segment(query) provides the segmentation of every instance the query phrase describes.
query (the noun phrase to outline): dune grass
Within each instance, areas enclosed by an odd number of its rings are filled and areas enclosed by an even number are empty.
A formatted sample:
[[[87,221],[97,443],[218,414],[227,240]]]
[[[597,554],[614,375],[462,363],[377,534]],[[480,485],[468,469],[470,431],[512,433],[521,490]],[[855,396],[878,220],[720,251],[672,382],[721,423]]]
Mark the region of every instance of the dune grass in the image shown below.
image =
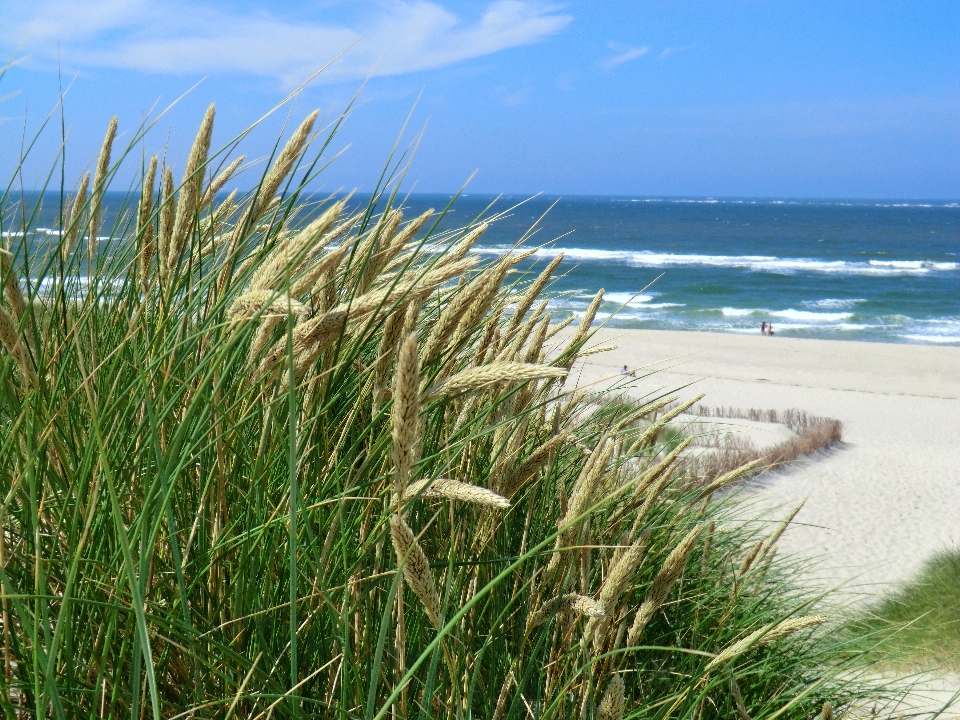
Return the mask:
[[[837,709],[857,707],[885,691],[858,679],[865,666],[829,629],[814,600],[793,584],[790,567],[772,561],[775,540],[732,520],[735,508],[710,496],[739,476],[736,470],[701,488],[687,483],[678,462],[684,444],[643,429],[669,398],[650,397],[645,407],[598,406],[593,396],[568,386],[564,376],[588,340],[602,292],[564,343],[557,342],[545,293],[557,264],[533,266],[522,248],[484,263],[468,250],[486,228],[482,221],[441,232],[437,213],[407,219],[385,180],[367,205],[351,210],[343,200],[314,198],[305,191],[325,162],[311,115],[279,145],[252,191],[225,196],[235,164],[210,150],[212,107],[181,174],[151,158],[113,226],[102,227],[104,191],[144,137],[134,132],[127,148],[114,148],[114,124],[91,176],[57,199],[58,232],[38,232],[39,207],[11,190],[2,199],[4,301],[0,313],[0,592],[3,638],[0,707],[6,717],[429,718],[810,718],[828,701]]]
[[[918,574],[900,589],[887,595],[851,624],[851,635],[865,639],[871,646],[871,653],[886,665],[905,670],[960,670],[960,550],[941,552],[926,562]]]

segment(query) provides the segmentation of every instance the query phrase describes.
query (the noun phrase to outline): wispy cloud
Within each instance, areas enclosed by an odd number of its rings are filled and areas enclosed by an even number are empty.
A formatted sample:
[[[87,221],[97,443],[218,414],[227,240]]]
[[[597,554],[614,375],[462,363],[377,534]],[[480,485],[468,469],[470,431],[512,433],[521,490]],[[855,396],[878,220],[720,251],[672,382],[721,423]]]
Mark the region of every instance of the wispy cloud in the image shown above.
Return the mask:
[[[603,62],[603,66],[609,70],[623,64],[644,56],[649,52],[650,48],[646,46],[629,48],[608,59]],[[617,49],[615,46],[610,49]]]
[[[63,62],[70,66],[115,68],[157,73],[242,73],[276,78],[286,85],[298,84],[346,48],[352,48],[317,79],[327,83],[435,69],[511,48],[535,43],[563,29],[573,19],[553,6],[529,0],[497,0],[487,5],[477,19],[464,20],[438,3],[426,0],[380,3],[364,22],[349,24],[319,21],[293,22],[265,11],[241,13],[228,6],[201,5],[185,0],[49,0],[37,3],[15,0],[0,11],[0,25],[5,27],[1,42],[42,59],[56,58],[58,43]]]
[[[668,47],[659,53],[658,59],[664,59],[674,54],[690,49],[693,45],[686,45],[688,46],[674,47]]]

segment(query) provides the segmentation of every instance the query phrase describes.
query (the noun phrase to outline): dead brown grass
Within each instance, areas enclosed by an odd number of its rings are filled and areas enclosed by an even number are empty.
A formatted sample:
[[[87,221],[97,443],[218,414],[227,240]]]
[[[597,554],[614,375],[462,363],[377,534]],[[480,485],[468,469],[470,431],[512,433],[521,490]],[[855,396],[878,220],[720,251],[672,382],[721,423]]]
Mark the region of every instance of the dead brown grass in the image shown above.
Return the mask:
[[[803,410],[795,408],[783,410],[767,410],[755,408],[711,407],[700,405],[696,405],[689,410],[689,414],[701,417],[709,417],[735,419],[740,419],[784,425],[796,433],[801,434],[812,428],[830,424],[838,424],[838,433],[842,432],[842,423],[836,419],[820,416],[812,415]]]
[[[740,419],[781,424],[795,432],[797,436],[762,450],[746,437],[730,434],[723,437],[715,436],[714,450],[702,454],[691,462],[694,473],[702,483],[706,483],[746,463],[758,461],[752,474],[790,463],[822,451],[842,441],[843,423],[836,419],[812,415],[800,409],[777,410],[747,409],[695,406],[690,413],[702,417]]]

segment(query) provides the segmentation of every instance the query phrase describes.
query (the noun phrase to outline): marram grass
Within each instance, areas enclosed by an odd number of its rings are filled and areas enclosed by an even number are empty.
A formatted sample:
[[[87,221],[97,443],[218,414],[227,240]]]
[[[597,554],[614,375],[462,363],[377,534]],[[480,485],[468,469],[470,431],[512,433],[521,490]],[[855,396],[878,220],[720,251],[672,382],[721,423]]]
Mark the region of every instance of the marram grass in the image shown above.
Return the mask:
[[[941,552],[930,558],[908,582],[882,596],[861,611],[850,621],[847,632],[870,650],[871,656],[881,661],[885,668],[909,672],[930,670],[956,672],[960,667],[960,552],[952,550]]]
[[[323,164],[311,152],[316,114],[308,116],[277,151],[253,191],[222,196],[239,164],[210,151],[213,109],[204,118],[182,177],[151,157],[114,226],[102,229],[106,189],[134,147],[115,148],[116,123],[111,123],[91,184],[59,197],[64,232],[49,243],[34,233],[40,208],[4,196],[0,221],[7,240],[0,314],[0,591],[3,612],[0,699],[5,717],[656,718],[810,718],[828,701],[839,715],[881,692],[857,680],[861,661],[819,627],[812,600],[791,586],[788,567],[743,561],[758,542],[711,493],[739,476],[730,472],[705,489],[687,483],[674,453],[644,430],[664,401],[600,412],[594,394],[576,391],[565,377],[590,338],[601,292],[564,342],[542,297],[558,264],[532,268],[523,249],[485,264],[468,251],[487,225],[439,232],[436,213],[409,220],[385,191],[355,212],[340,200],[316,201],[302,190]]]

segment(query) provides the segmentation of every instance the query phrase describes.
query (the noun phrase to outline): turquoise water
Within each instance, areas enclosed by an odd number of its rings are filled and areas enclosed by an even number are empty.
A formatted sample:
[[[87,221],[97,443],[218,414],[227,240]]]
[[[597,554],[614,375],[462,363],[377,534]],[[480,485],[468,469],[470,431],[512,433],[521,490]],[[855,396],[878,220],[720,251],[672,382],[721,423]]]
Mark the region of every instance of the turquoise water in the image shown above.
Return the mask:
[[[601,317],[617,312],[610,322],[613,326],[758,334],[761,322],[772,322],[778,336],[960,345],[960,202],[819,201],[579,197],[558,199],[540,197],[520,205],[492,226],[477,249],[492,256],[509,248],[556,200],[531,242],[545,246],[538,254],[543,260],[562,251],[565,257],[555,289],[566,295],[556,305],[574,311],[583,310],[597,289],[606,288]],[[524,199],[469,196],[459,199],[450,222],[472,218],[493,202],[493,211],[505,211]],[[414,196],[407,201],[412,213],[429,206],[443,207],[447,197]]]
[[[612,326],[757,334],[761,322],[772,322],[778,336],[960,345],[960,202],[807,201],[743,199],[584,197],[534,198],[461,196],[443,222],[446,227],[460,226],[479,216],[503,213],[477,245],[477,252],[491,257],[505,252],[536,223],[538,227],[527,243],[542,246],[534,260],[540,264],[561,251],[566,256],[552,290],[561,294],[555,303],[558,313],[583,311],[598,288],[607,290],[600,313]],[[412,195],[404,201],[409,217],[429,207],[445,208],[450,196]],[[31,227],[57,227],[57,199],[51,195]],[[109,193],[103,226],[111,227],[125,200],[124,194]],[[3,229],[7,242],[18,243],[14,216],[6,211]],[[127,197],[126,214],[136,204]]]

